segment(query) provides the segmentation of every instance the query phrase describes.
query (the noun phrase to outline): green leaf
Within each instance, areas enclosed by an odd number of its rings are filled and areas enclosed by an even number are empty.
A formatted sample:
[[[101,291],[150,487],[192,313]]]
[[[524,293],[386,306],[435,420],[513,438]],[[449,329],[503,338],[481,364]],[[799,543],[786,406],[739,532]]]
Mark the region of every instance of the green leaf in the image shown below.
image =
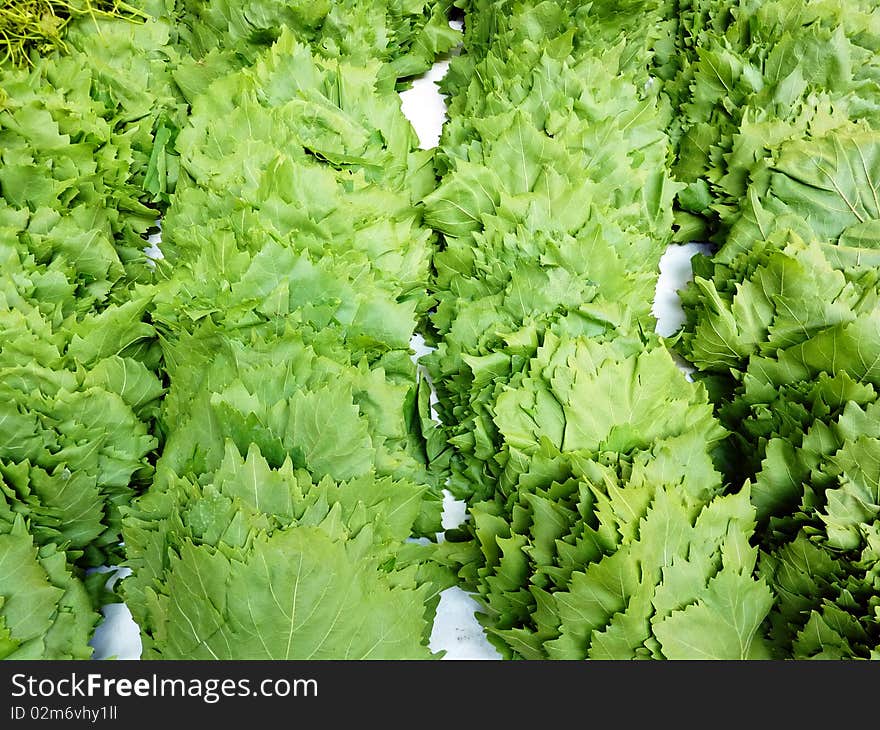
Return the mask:
[[[369,557],[358,554],[355,547],[332,541],[320,529],[301,527],[278,533],[270,538],[258,538],[246,562],[230,561],[203,548],[188,547],[172,564],[168,612],[171,620],[162,656],[166,658],[211,659],[245,658],[250,659],[424,659],[432,656],[423,642],[425,591],[393,586]],[[201,586],[198,593],[193,592],[192,585]]]
[[[710,581],[706,591],[696,603],[672,614],[653,628],[660,643],[663,654],[667,659],[720,660],[736,660],[769,658],[759,629],[773,602],[773,596],[766,584],[754,581],[751,576],[726,570]]]

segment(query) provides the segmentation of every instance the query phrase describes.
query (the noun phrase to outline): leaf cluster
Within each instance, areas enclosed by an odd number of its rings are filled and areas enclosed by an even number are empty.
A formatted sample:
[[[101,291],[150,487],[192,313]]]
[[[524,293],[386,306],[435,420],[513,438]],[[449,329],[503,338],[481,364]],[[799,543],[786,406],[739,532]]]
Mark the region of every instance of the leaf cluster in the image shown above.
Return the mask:
[[[774,599],[765,581],[754,576],[758,552],[750,543],[756,517],[747,491],[726,497],[712,458],[725,433],[714,416],[704,387],[689,382],[656,336],[651,309],[659,261],[672,235],[672,202],[680,187],[670,178],[671,144],[666,132],[673,117],[661,85],[674,71],[666,36],[674,27],[668,8],[658,3],[475,2],[465,4],[465,54],[453,61],[444,87],[452,96],[437,162],[441,183],[425,200],[427,219],[443,236],[434,259],[436,310],[431,316],[438,348],[426,361],[439,395],[438,408],[448,447],[431,453],[438,468],[448,463],[451,489],[469,500],[470,521],[440,548],[482,605],[480,618],[491,641],[505,657],[534,659],[757,658],[770,653],[760,629]]]
[[[726,474],[732,485],[747,483],[758,516],[759,571],[777,596],[767,625],[774,656],[784,658],[870,658],[878,652],[877,569],[876,419],[880,348],[877,271],[880,166],[876,92],[878,11],[869,3],[739,3],[702,3],[682,22],[692,29],[688,79],[677,173],[690,186],[678,199],[688,213],[719,223],[717,254],[695,259],[695,281],[681,294],[688,318],[678,347],[710,391],[722,423],[733,432],[726,446]]]

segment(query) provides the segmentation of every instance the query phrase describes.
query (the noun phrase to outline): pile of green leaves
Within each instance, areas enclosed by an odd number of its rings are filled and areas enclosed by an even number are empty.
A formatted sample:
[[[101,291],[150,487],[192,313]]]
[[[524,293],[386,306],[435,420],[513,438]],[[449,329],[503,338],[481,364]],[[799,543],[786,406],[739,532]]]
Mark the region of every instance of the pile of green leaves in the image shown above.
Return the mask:
[[[616,74],[625,60],[635,54],[621,35],[592,55],[579,47],[585,40],[572,27],[592,28],[592,11],[602,20],[601,6],[580,9],[576,25],[567,5],[544,2],[511,13],[505,3],[487,3],[466,16],[465,54],[454,59],[443,87],[450,95],[449,116],[436,162],[442,182],[425,200],[426,218],[443,236],[441,250],[434,256],[436,311],[430,315],[438,350],[427,360],[440,400],[438,408],[451,444],[451,489],[460,496],[491,494],[505,462],[493,457],[495,431],[490,412],[500,386],[526,365],[548,330],[561,335],[593,337],[652,330],[651,306],[660,259],[670,236],[672,199],[677,189],[666,173],[668,108],[655,93],[642,94],[648,71]],[[481,23],[494,27],[491,46],[486,48]]]
[[[723,44],[709,28],[732,11],[712,2],[703,8],[691,94],[696,101],[684,107],[687,132],[680,148],[678,169],[695,191],[700,186],[723,223],[716,255],[694,259],[695,281],[682,295],[688,319],[678,347],[710,390],[721,422],[733,432],[725,447],[725,473],[731,485],[749,484],[759,523],[755,541],[762,548],[758,569],[776,593],[767,632],[776,657],[870,658],[879,656],[880,620],[878,609],[880,482],[877,472],[877,390],[880,385],[877,254],[880,213],[876,193],[880,179],[880,134],[876,133],[877,9],[850,3],[805,3],[794,12],[789,3],[737,7]],[[733,39],[750,28],[748,49],[738,54]],[[722,72],[722,83],[704,76],[711,63]]]
[[[701,0],[697,2],[681,2],[680,71],[668,89],[681,110],[675,125],[678,153],[674,170],[677,178],[689,186],[678,198],[680,206],[678,240],[705,240],[720,229],[721,241],[739,210],[757,162],[759,169],[783,140],[820,135],[831,128],[859,121],[875,129],[880,121],[876,87],[880,76],[880,8],[866,0],[812,0],[794,3],[789,0]]]
[[[461,576],[478,591],[490,640],[507,656],[565,659],[684,658],[756,658],[768,654],[758,631],[773,598],[766,585],[752,577],[757,553],[749,544],[755,516],[746,493],[721,498],[722,484],[710,457],[711,448],[724,436],[701,389],[687,382],[664,348],[622,338],[606,344],[586,338],[558,340],[550,334],[525,371],[506,384],[494,408],[496,424],[511,458],[507,469],[517,477],[491,499],[472,504],[472,539],[462,544],[446,543],[451,558],[462,563]],[[616,394],[613,402],[603,396],[612,387]]]
[[[440,483],[428,473],[421,429],[428,403],[408,346],[417,322],[431,304],[426,292],[432,238],[415,205],[434,184],[433,169],[401,111],[397,89],[458,41],[446,20],[447,2],[236,4],[144,4],[142,24],[97,19],[88,4],[89,21],[71,21],[61,54],[35,48],[28,70],[5,69],[0,97],[0,317],[3,408],[0,417],[0,564],[29,565],[25,583],[0,574],[0,656],[89,656],[88,639],[97,619],[86,591],[100,592],[101,575],[83,582],[85,569],[119,562],[123,555],[136,572],[124,589],[143,631],[146,655],[158,657],[430,657],[426,644],[438,593],[452,578],[415,535],[433,536],[440,528]],[[163,260],[154,261],[144,251],[161,218]],[[271,596],[293,594],[297,599],[272,621]],[[190,579],[193,571],[216,576],[200,594]],[[63,28],[41,9],[39,22],[54,33]],[[195,629],[207,605],[217,609]]]
[[[756,519],[746,491],[726,498],[711,455],[726,433],[714,418],[704,387],[689,383],[654,335],[651,309],[660,257],[672,235],[672,200],[679,188],[669,176],[671,110],[661,93],[660,75],[674,75],[663,31],[669,28],[668,8],[652,3],[485,2],[466,4],[464,54],[453,62],[444,88],[452,97],[437,163],[442,183],[426,200],[427,218],[444,236],[434,262],[436,352],[426,359],[438,393],[443,437],[430,440],[435,468],[449,466],[451,488],[469,501],[470,521],[442,547],[482,606],[480,619],[502,656],[524,658],[755,658],[769,655],[760,630],[773,598],[765,582],[754,577],[757,552],[749,543]]]
[[[0,563],[9,567],[0,580],[0,655],[16,658],[89,657],[88,639],[98,617],[92,606],[105,598],[100,574],[83,583],[86,569],[120,562],[121,507],[152,481],[152,454],[159,444],[152,427],[164,389],[157,371],[161,360],[155,333],[146,313],[152,301],[145,236],[155,224],[160,193],[174,177],[158,170],[160,155],[154,144],[159,126],[178,112],[180,102],[171,89],[167,66],[173,56],[167,24],[90,23],[70,28],[68,54],[34,58],[33,69],[3,69],[0,114],[0,404]]]
[[[684,295],[689,321],[680,347],[715,395],[721,420],[736,432],[729,445],[728,476],[732,483],[754,480],[753,498],[762,522],[769,564],[776,565],[780,550],[807,580],[785,590],[784,596],[795,591],[822,615],[824,600],[845,605],[863,625],[866,644],[845,654],[870,652],[878,641],[874,607],[851,598],[876,593],[876,534],[879,505],[876,479],[870,475],[870,420],[859,419],[859,429],[846,425],[866,408],[872,413],[880,378],[875,359],[880,350],[876,245],[869,229],[877,223],[877,209],[866,191],[877,185],[877,133],[862,131],[844,136],[836,131],[825,138],[785,144],[767,194],[752,191],[750,207],[714,260],[700,261],[694,284]],[[779,623],[785,653],[796,638],[791,625],[816,633],[815,619],[802,606],[798,623],[792,615]],[[816,170],[815,161],[824,158],[824,190],[803,185],[801,169]],[[812,584],[838,561],[848,565],[821,591]],[[806,551],[790,552],[790,544],[812,544],[825,562],[814,566]],[[809,654],[825,652],[823,643],[810,638]],[[830,202],[842,209],[837,215],[818,215]],[[840,648],[840,640],[826,637],[832,657]],[[779,216],[767,210],[784,205],[787,212]],[[853,448],[861,455],[853,463]]]
[[[355,64],[381,62],[381,75],[396,81],[417,75],[431,67],[437,57],[457,45],[460,34],[449,27],[448,18],[451,0],[250,0],[232,3],[228,0],[185,0],[179,4],[178,21],[184,44],[198,64],[197,72],[217,75],[252,63],[287,30],[316,53],[324,57],[342,59]]]
[[[290,458],[274,469],[254,444],[245,458],[230,439],[219,468],[197,480],[164,470],[148,494],[137,501],[126,520],[126,548],[137,565],[136,579],[125,580],[125,596],[143,632],[144,658],[187,659],[367,659],[431,658],[427,644],[441,569],[426,562],[425,546],[407,542],[420,511],[425,487],[370,473],[341,483],[328,476],[318,480],[308,470],[294,469]]]
[[[429,658],[428,639],[439,592],[452,583],[452,575],[435,560],[433,545],[409,541],[414,534],[432,538],[440,529],[441,497],[438,480],[428,473],[421,424],[426,417],[428,392],[419,381],[409,345],[418,320],[430,305],[426,292],[433,235],[415,204],[434,183],[429,153],[418,149],[417,138],[401,112],[396,81],[383,58],[357,62],[318,54],[292,26],[249,65],[217,77],[191,99],[191,115],[176,141],[182,169],[175,196],[163,222],[163,261],[152,316],[160,336],[170,385],[159,423],[166,443],[152,488],[125,512],[126,564],[135,571],[122,588],[143,635],[146,658]]]

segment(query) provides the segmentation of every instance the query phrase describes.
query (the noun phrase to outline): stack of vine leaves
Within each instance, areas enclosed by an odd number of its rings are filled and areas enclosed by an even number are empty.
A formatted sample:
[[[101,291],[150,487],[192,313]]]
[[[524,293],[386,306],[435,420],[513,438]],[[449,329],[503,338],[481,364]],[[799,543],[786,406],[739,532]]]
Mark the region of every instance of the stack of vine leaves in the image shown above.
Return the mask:
[[[880,10],[866,0],[594,0],[303,0],[137,1],[120,17],[69,18],[62,43],[38,43],[0,63],[0,658],[87,658],[102,604],[124,600],[141,631],[144,659],[401,659],[437,657],[428,644],[441,591],[456,584],[475,595],[486,636],[504,659],[880,658],[880,280]],[[679,335],[657,337],[652,307],[661,257],[671,243],[711,241],[714,253],[694,258],[694,281],[681,293],[687,320]],[[449,109],[439,149],[424,151],[401,109],[399,90],[461,43],[442,85]],[[442,534],[443,489],[467,502],[467,522]],[[410,343],[417,332],[434,348],[420,375]],[[125,565],[132,573],[109,589],[103,566]],[[463,14],[464,34],[449,27],[450,13]]]
[[[662,3],[516,3],[476,3],[466,21],[465,54],[454,62],[446,82],[451,112],[437,160],[442,183],[426,200],[427,220],[443,233],[444,245],[435,256],[437,307],[431,319],[440,339],[429,363],[450,445],[436,460],[448,464],[451,489],[469,501],[472,521],[463,541],[442,546],[466,585],[481,598],[486,635],[504,656],[540,659],[758,658],[768,655],[760,630],[773,599],[767,584],[754,575],[757,552],[750,544],[756,519],[748,487],[728,494],[713,460],[725,437],[703,386],[689,382],[653,331],[652,307],[660,258],[673,236],[673,199],[681,187],[670,176],[672,107],[661,90],[674,73],[672,10]]]
[[[732,488],[749,483],[759,523],[752,541],[760,550],[757,575],[771,587],[774,598],[763,633],[774,657],[880,659],[880,362],[880,86],[880,7],[864,0],[789,3],[782,0],[748,1],[732,7],[722,2],[693,2],[682,15],[683,37],[697,52],[681,70],[673,92],[681,105],[678,154],[673,168],[683,183],[681,233],[702,232],[719,246],[715,255],[694,261],[695,280],[683,295],[688,321],[677,348],[696,368],[730,434],[724,448],[724,471]]]

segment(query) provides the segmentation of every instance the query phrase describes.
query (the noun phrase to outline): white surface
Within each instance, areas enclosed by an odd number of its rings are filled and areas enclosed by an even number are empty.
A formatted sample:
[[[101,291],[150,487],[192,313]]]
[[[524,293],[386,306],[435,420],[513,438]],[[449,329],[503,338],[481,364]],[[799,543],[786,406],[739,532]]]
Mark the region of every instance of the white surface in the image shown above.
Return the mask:
[[[441,593],[429,647],[433,651],[446,651],[442,659],[455,660],[497,660],[501,657],[487,641],[481,627],[473,616],[480,607],[468,593],[457,587],[453,587]]]
[[[444,59],[436,63],[425,75],[414,82],[411,88],[401,92],[401,106],[403,113],[410,121],[416,131],[422,149],[430,149],[438,146],[443,125],[447,119],[445,97],[440,93],[436,85],[448,71],[449,60]]]
[[[697,243],[669,246],[660,261],[659,267],[660,271],[652,311],[657,320],[655,331],[663,337],[668,337],[676,333],[684,323],[685,319],[678,292],[692,277],[691,258],[698,253],[705,253],[709,251],[709,245]]]
[[[101,610],[103,620],[96,630],[91,643],[94,649],[93,659],[139,659],[141,655],[142,645],[139,629],[135,623],[127,606],[122,603],[104,605]],[[130,574],[130,570],[126,568],[120,568],[115,570],[100,568],[99,572],[108,572],[108,588],[118,580]]]
[[[498,653],[487,641],[474,615],[479,606],[469,594],[458,588],[450,588],[442,593],[429,645],[432,651],[446,651],[445,659],[489,660],[499,658]],[[663,336],[670,336],[680,328],[685,318],[676,292],[691,276],[690,258],[706,247],[699,244],[688,244],[681,246],[670,246],[662,258],[653,311],[657,321],[656,331]],[[445,102],[436,85],[448,68],[448,59],[439,62],[423,77],[415,81],[412,87],[401,94],[403,112],[411,122],[424,149],[435,147],[438,143],[446,115]],[[125,604],[113,604],[102,608],[104,619],[96,631],[92,643],[95,659],[139,659],[142,651],[138,628]],[[449,529],[459,525],[466,519],[464,503],[453,499],[447,491],[444,502],[443,529]],[[412,341],[415,359],[430,351],[417,334]],[[432,395],[432,404],[436,402],[436,396]]]
[[[94,648],[93,659],[140,659],[142,646],[139,629],[132,619],[130,611],[125,604],[118,603],[105,606],[101,609],[103,620],[96,631],[91,643]]]

